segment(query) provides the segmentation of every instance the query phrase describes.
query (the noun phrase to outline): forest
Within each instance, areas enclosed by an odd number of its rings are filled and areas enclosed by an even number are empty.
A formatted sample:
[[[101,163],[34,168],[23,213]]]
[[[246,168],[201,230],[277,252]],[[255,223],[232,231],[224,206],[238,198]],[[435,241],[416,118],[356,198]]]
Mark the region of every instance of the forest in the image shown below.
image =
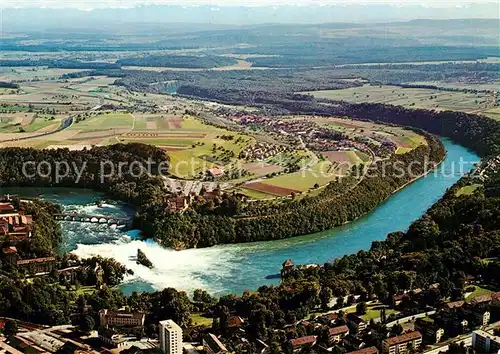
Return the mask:
[[[168,166],[168,157],[164,151],[154,146],[136,143],[130,144],[116,144],[109,147],[96,147],[79,151],[72,151],[68,149],[40,150],[29,148],[8,148],[0,149],[0,186],[28,186],[49,187],[53,186],[89,188],[106,193],[115,198],[138,206],[149,203],[162,203],[164,197],[162,180],[151,176],[159,173],[158,169],[166,170]],[[60,178],[56,177],[59,171]]]
[[[364,79],[374,85],[379,84],[404,84],[409,82],[426,81],[484,81],[486,77],[492,82],[500,78],[500,64],[474,63],[444,63],[442,64],[432,64],[376,65],[329,68],[284,68],[269,70],[194,71],[169,71],[159,72],[132,70],[119,70],[109,71],[110,75],[122,77],[115,83],[136,91],[162,93],[166,88],[160,83],[170,81],[176,81],[179,88],[176,93],[183,95],[219,101],[226,103],[244,103],[248,104],[261,103],[260,97],[271,97],[275,98],[277,94],[292,94],[305,91],[330,90],[361,86]],[[90,72],[86,75],[98,75]]]
[[[488,57],[498,55],[498,48],[494,47],[430,46],[414,46],[410,45],[392,46],[388,49],[388,43],[384,43],[381,39],[368,38],[365,43],[356,38],[343,38],[304,43],[292,43],[283,45],[261,46],[254,48],[242,48],[234,49],[233,53],[244,54],[263,54],[274,55],[269,57],[257,57],[248,59],[256,66],[273,67],[312,67],[345,64],[417,62],[422,61],[456,61],[484,59]],[[348,40],[355,41],[346,47]],[[342,51],[334,50],[342,46]]]
[[[185,55],[147,55],[142,57],[132,57],[120,59],[116,63],[122,66],[132,66],[155,67],[191,68],[212,68],[237,64],[237,60],[229,57],[208,55],[201,56]]]

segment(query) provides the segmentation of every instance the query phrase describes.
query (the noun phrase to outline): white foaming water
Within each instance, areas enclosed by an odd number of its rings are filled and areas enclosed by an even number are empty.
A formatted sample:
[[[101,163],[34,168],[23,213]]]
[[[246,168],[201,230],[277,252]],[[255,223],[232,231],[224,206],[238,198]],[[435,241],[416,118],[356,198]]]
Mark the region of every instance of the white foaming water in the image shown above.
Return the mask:
[[[230,252],[226,249],[217,248],[199,249],[194,249],[179,251],[164,248],[153,240],[142,241],[134,239],[134,235],[139,231],[133,231],[110,243],[86,245],[78,243],[73,253],[83,258],[99,255],[103,257],[114,258],[129,269],[133,270],[134,275],[127,275],[124,281],[126,283],[143,283],[151,285],[154,290],[162,290],[167,287],[173,287],[191,293],[194,289],[201,288],[205,289],[212,293],[219,293],[228,290],[217,284],[223,285],[217,279],[227,278],[238,267],[237,256],[234,252]],[[142,250],[155,267],[151,269],[136,263],[137,249]]]
[[[65,236],[63,249],[71,252],[82,258],[97,256],[113,258],[135,273],[131,275],[127,275],[124,281],[124,285],[132,285],[133,289],[141,290],[141,284],[156,290],[161,290],[167,287],[172,287],[190,292],[195,289],[202,288],[214,293],[223,292],[228,290],[217,284],[224,284],[220,280],[230,277],[231,272],[235,269],[237,257],[235,253],[221,248],[195,249],[180,251],[165,248],[152,240],[139,240],[139,230],[133,230],[126,233],[118,229],[104,225],[89,224],[69,222],[60,222]],[[131,216],[124,206],[104,203],[100,206],[90,202],[90,204],[72,204],[63,206],[66,212],[74,212],[80,214],[127,216]],[[155,266],[151,269],[136,263],[138,249],[142,250]]]

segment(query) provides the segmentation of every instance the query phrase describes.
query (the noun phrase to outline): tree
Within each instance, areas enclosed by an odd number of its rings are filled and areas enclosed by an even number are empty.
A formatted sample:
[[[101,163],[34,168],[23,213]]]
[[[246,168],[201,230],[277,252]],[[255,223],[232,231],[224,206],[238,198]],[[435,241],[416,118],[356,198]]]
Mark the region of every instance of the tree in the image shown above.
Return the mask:
[[[333,291],[328,287],[322,287],[320,294],[321,305],[323,310],[325,311],[328,309],[330,301],[333,295]]]
[[[86,315],[82,317],[80,324],[80,329],[85,332],[88,332],[94,329],[95,327],[95,321],[91,316],[87,315]]]
[[[367,311],[367,304],[365,302],[361,302],[356,305],[356,313],[359,315],[365,315]]]
[[[17,334],[18,330],[18,326],[16,321],[12,320],[7,320],[4,327],[4,332],[5,336],[14,336]]]

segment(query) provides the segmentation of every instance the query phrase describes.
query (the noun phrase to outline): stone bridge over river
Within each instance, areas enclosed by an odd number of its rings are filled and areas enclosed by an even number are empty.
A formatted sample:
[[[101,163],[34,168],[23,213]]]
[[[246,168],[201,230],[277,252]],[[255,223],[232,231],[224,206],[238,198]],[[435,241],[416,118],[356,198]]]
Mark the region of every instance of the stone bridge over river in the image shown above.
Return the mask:
[[[67,213],[62,213],[58,214],[53,215],[56,220],[63,221],[78,222],[83,223],[102,224],[110,226],[114,225],[119,226],[132,227],[132,218],[125,218],[112,216],[102,215],[81,214]]]

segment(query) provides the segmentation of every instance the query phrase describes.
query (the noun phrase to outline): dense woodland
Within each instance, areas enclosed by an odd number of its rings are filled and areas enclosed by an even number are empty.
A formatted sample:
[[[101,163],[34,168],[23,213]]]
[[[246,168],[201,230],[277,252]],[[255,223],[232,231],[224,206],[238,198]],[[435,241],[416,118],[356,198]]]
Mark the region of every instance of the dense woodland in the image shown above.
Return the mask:
[[[388,43],[382,39],[376,38],[366,38],[364,42],[360,39],[349,38],[332,39],[306,43],[291,43],[283,45],[261,46],[254,48],[242,48],[234,49],[233,53],[244,54],[265,54],[273,56],[251,58],[250,60],[255,66],[272,67],[312,67],[345,64],[414,62],[423,61],[451,61],[474,60],[498,55],[498,47],[466,47],[444,46],[415,46],[411,45],[391,46],[388,51]],[[341,52],[335,49],[342,47]]]
[[[212,68],[237,64],[237,60],[229,57],[208,55],[203,56],[183,55],[148,55],[143,57],[131,57],[118,60],[117,63],[123,66],[133,66],[156,67],[192,68]]]
[[[129,57],[121,59],[116,62],[94,61],[91,62],[74,59],[6,59],[0,60],[0,66],[11,67],[38,67],[45,66],[51,68],[78,69],[88,69],[92,70],[111,69],[119,69],[123,66],[167,67],[182,68],[210,68],[233,65],[238,61],[229,57],[209,55],[198,56],[178,55],[166,55],[150,55],[142,57]]]
[[[165,172],[168,167],[168,157],[163,150],[149,145],[131,143],[133,144],[117,144],[110,147],[95,147],[88,150],[72,151],[68,149],[40,150],[29,148],[6,148],[0,150],[0,186],[33,186],[48,187],[52,186],[88,188],[108,193],[112,197],[137,205],[162,202],[164,197],[162,192],[163,184],[161,179],[152,177],[161,168]],[[58,165],[61,178],[57,180]]]
[[[131,70],[109,71],[110,75],[123,77],[117,83],[135,91],[165,92],[162,82],[177,81],[179,88],[176,93],[185,95],[204,98],[228,103],[235,102],[244,102],[248,104],[262,103],[261,98],[276,98],[276,95],[289,94],[305,91],[327,90],[347,88],[362,85],[361,80],[366,80],[373,84],[399,84],[420,81],[447,81],[482,82],[487,78],[492,82],[500,77],[500,64],[474,63],[444,63],[419,65],[412,64],[396,65],[359,65],[350,67],[296,68],[285,68],[269,70],[196,71],[169,71],[159,72]],[[345,80],[347,79],[357,79],[361,81]]]

